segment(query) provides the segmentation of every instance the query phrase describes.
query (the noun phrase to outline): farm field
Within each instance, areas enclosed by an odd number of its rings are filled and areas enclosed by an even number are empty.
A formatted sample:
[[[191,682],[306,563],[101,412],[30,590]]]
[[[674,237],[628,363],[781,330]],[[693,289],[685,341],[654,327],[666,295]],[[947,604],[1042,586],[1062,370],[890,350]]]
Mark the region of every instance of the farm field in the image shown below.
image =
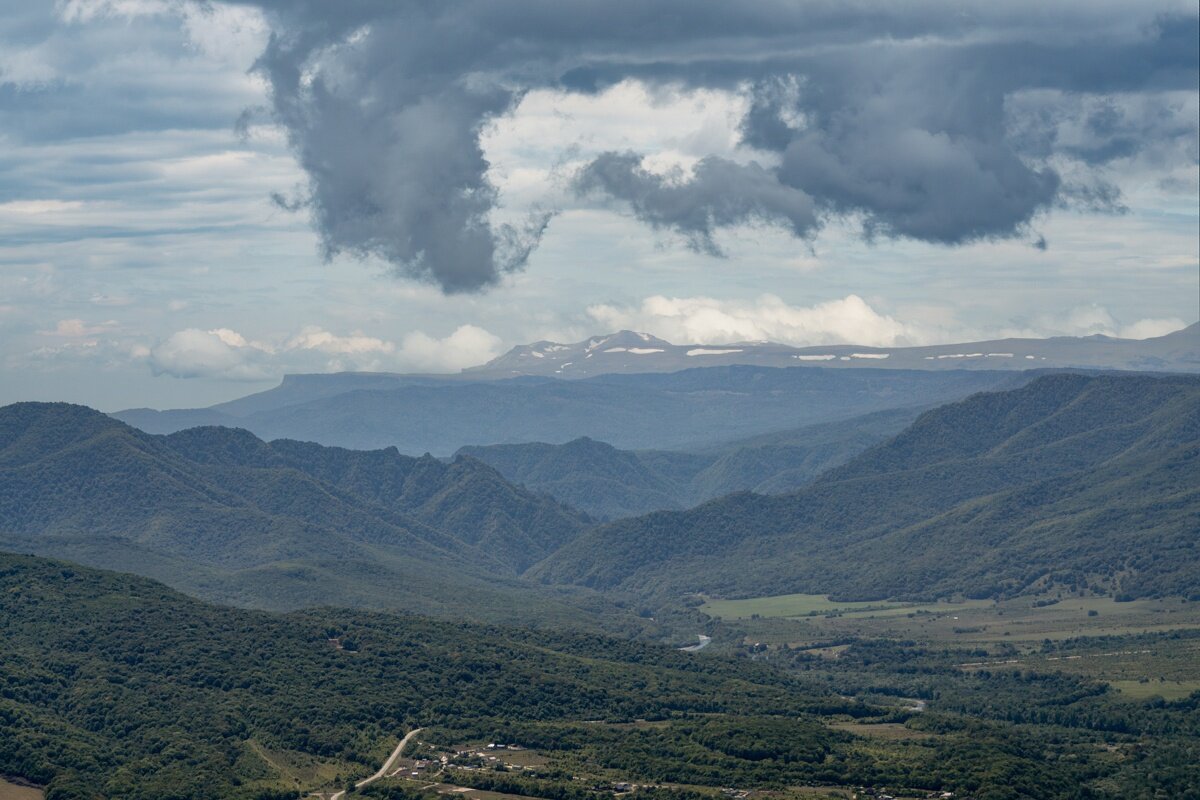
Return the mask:
[[[901,639],[932,643],[967,645],[1010,644],[1020,649],[1038,648],[1047,640],[1056,641],[1078,637],[1117,636],[1144,633],[1200,629],[1200,602],[1171,598],[1117,602],[1107,597],[1070,598],[1044,605],[1028,597],[1004,601],[976,601],[883,607],[877,602],[872,609],[854,608],[850,605],[829,603],[825,612],[811,616],[786,613],[790,608],[817,607],[819,598],[812,596],[790,596],[798,599],[769,598],[710,602],[700,608],[745,632],[745,641],[777,645],[785,643],[794,648],[815,647],[844,637]],[[778,613],[768,615],[754,608],[775,608]]]
[[[1134,699],[1148,699],[1159,697],[1168,701],[1174,701],[1182,699],[1194,692],[1200,691],[1200,681],[1187,681],[1148,680],[1144,681],[1111,681],[1110,684],[1122,694]]]
[[[784,595],[731,600],[711,599],[700,607],[701,611],[711,616],[727,620],[760,617],[802,617],[814,614],[875,611],[880,611],[904,608],[904,604],[882,601],[849,602],[835,601],[824,595],[800,594]]]
[[[1108,685],[1114,699],[1132,702],[1184,700],[1200,688],[1200,602],[1171,598],[1119,602],[1107,597],[1075,597],[1067,598],[1022,598],[998,602],[953,604],[948,603],[869,610],[835,611],[814,616],[752,616],[719,623],[739,635],[719,638],[719,646],[764,655],[791,652],[818,659],[806,668],[821,670],[822,661],[835,673],[855,642],[913,642],[946,666],[970,673],[1020,670],[1043,675],[1057,674]],[[818,606],[818,597],[730,602],[750,604],[742,608],[772,608],[785,613],[790,608]],[[886,729],[867,725],[860,733],[877,737]]]

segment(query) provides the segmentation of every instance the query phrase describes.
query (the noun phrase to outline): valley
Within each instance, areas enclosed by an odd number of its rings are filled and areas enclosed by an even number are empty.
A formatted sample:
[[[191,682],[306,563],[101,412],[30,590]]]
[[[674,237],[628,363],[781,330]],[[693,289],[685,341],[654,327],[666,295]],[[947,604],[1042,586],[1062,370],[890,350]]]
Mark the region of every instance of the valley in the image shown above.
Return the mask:
[[[924,410],[902,407],[687,451],[623,451],[597,441],[476,448],[442,459],[260,438],[244,430],[207,426],[154,436],[77,405],[26,404],[0,409],[0,542],[30,556],[0,555],[0,609],[9,620],[0,703],[0,774],[19,775],[50,800],[179,796],[247,800],[445,797],[688,800],[707,797],[806,798],[863,797],[1059,798],[1085,786],[1090,798],[1145,797],[1185,783],[1200,693],[1200,597],[1194,593],[1200,386],[1196,378],[1051,374]],[[685,491],[719,474],[779,493],[736,491],[689,508]],[[566,500],[607,475],[617,483],[595,507],[624,518],[605,523]],[[639,481],[665,489],[644,516],[630,500]]]
[[[1200,800],[1200,9],[1195,1],[1053,2],[757,0],[0,0],[0,800]]]
[[[511,481],[552,496],[603,521],[658,511],[688,508],[737,491],[752,491],[765,494],[786,494],[810,482],[822,472],[846,462],[858,454],[904,430],[925,408],[904,407],[709,446],[694,452],[666,451],[624,451],[586,437],[558,445],[539,443],[461,448],[458,453],[486,462]]]

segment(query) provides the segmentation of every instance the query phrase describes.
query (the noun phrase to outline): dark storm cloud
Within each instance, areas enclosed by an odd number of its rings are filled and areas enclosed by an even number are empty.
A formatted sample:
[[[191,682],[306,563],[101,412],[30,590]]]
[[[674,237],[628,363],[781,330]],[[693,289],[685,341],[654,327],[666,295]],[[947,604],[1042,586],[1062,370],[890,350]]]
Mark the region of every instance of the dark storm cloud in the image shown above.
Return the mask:
[[[1015,120],[1009,99],[1037,90],[1059,96],[1196,90],[1196,21],[1194,9],[1178,3],[1134,9],[1101,3],[1061,9],[1053,4],[789,2],[774,0],[737,4],[712,0],[504,0],[423,1],[361,0],[342,2],[263,0],[275,32],[259,67],[272,86],[273,108],[311,180],[309,203],[326,252],[383,256],[401,273],[434,281],[448,291],[477,291],[522,265],[546,225],[544,215],[518,227],[495,226],[488,217],[498,200],[479,141],[480,128],[513,108],[525,91],[546,86],[588,93],[625,78],[681,87],[719,87],[752,93],[742,128],[745,145],[772,154],[765,168],[707,158],[687,181],[656,178],[628,154],[605,154],[579,174],[577,188],[623,200],[646,223],[679,231],[698,248],[715,253],[714,229],[753,220],[777,221],[801,237],[815,230],[823,213],[861,216],[867,233],[951,244],[1023,234],[1034,216],[1062,201],[1064,182],[1047,160],[1056,153],[1091,163],[1123,157],[1163,131],[1129,128],[1100,114],[1090,121],[1094,142],[1064,149],[1053,132]]]
[[[715,229],[750,222],[774,222],[788,228],[797,236],[806,236],[818,225],[813,200],[802,191],[781,184],[771,172],[756,164],[741,165],[716,157],[703,158],[686,180],[680,175],[656,175],[641,167],[642,156],[638,154],[608,152],[595,159],[576,176],[575,187],[581,193],[598,192],[628,202],[637,217],[656,227],[669,228],[684,235],[693,249],[718,256],[723,254],[713,238]]]

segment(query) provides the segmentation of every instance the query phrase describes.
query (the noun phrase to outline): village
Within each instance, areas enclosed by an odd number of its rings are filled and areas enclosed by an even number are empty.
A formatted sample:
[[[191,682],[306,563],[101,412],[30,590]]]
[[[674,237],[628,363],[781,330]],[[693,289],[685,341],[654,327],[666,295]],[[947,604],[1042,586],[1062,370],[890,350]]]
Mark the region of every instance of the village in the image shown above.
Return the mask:
[[[550,759],[535,750],[513,743],[474,743],[439,747],[418,740],[411,749],[406,741],[375,775],[357,783],[357,787],[385,779],[419,791],[487,800],[538,796],[495,790],[488,778],[506,775],[524,775],[536,778],[558,771],[550,769]],[[968,796],[960,796],[950,791],[914,793],[880,787],[857,787],[853,788],[821,787],[797,788],[799,795],[790,790],[770,790],[726,788],[703,788],[705,795],[726,800],[749,800],[798,797],[811,798],[845,798],[849,800],[973,800]],[[702,788],[655,782],[639,783],[623,780],[588,779],[574,776],[569,780],[581,782],[580,788],[599,797],[634,794],[641,790],[664,789],[673,790]],[[315,792],[306,795],[313,800],[345,800],[347,791]],[[398,754],[405,750],[411,751],[408,756]]]

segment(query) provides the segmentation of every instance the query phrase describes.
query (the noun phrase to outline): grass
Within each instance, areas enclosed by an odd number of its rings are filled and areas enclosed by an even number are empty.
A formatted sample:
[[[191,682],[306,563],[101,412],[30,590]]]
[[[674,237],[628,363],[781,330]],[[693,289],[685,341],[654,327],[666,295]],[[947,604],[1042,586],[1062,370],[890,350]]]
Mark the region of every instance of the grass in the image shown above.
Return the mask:
[[[993,607],[992,600],[971,600],[955,603],[909,603],[894,601],[835,601],[824,595],[790,594],[775,596],[730,600],[710,600],[700,607],[705,614],[725,620],[772,619],[797,619],[804,620],[831,615],[848,618],[861,618],[894,617],[915,614],[951,614],[955,612]]]
[[[42,800],[44,795],[42,790],[9,782],[0,776],[0,800]]]
[[[867,724],[854,721],[837,721],[829,724],[830,728],[860,736],[892,741],[915,740],[921,740],[933,738],[933,734],[927,732],[910,729],[899,723],[883,723]]]
[[[756,616],[768,618],[781,617],[802,617],[814,614],[856,612],[900,608],[900,604],[883,601],[851,602],[833,601],[826,595],[790,594],[776,596],[731,600],[710,600],[700,607],[701,611],[711,616],[723,619],[748,619]]]
[[[701,610],[726,613],[745,632],[747,641],[803,647],[845,637],[904,639],[928,643],[969,645],[1011,644],[1024,651],[1038,650],[1045,639],[1056,641],[1075,637],[1122,635],[1200,628],[1200,602],[1188,602],[1175,598],[1117,602],[1108,597],[1068,597],[1049,605],[1035,606],[1036,598],[1024,597],[1000,602],[978,601],[883,606],[879,603],[838,604],[818,596],[791,595],[748,600],[710,601]],[[788,609],[815,608],[825,612],[814,616],[787,614]],[[774,609],[776,614],[762,613]]]
[[[278,781],[272,781],[270,786],[265,785],[261,788],[278,788],[282,785],[290,787],[301,788],[316,786],[332,786],[337,776],[350,774],[357,766],[329,759],[324,759],[306,754],[283,750],[269,749],[252,740],[247,743],[251,750],[271,767],[279,776]]]
[[[1187,697],[1193,692],[1200,690],[1200,681],[1146,681],[1123,680],[1110,682],[1111,686],[1132,699],[1144,700],[1156,697],[1169,701],[1174,701]]]

